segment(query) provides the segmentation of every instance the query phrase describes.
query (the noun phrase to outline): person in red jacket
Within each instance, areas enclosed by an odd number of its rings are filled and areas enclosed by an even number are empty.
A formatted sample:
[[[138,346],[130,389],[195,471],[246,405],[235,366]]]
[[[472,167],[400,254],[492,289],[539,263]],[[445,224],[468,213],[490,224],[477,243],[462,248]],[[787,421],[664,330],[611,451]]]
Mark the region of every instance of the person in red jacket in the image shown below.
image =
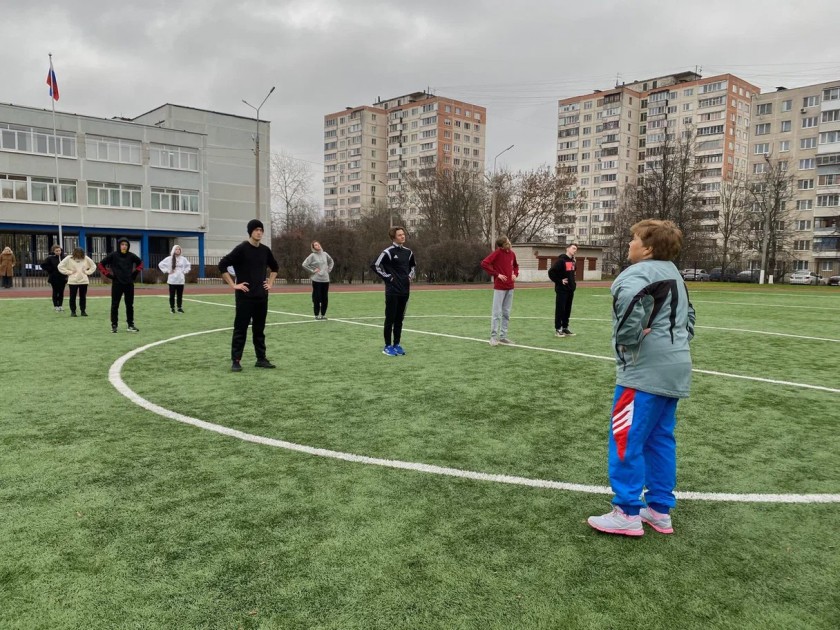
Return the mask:
[[[519,276],[519,268],[515,253],[511,250],[511,241],[505,236],[500,236],[496,242],[496,249],[482,261],[481,265],[484,270],[494,278],[494,292],[492,312],[490,345],[495,346],[499,344],[510,344],[514,343],[507,335],[513,296],[515,278]]]

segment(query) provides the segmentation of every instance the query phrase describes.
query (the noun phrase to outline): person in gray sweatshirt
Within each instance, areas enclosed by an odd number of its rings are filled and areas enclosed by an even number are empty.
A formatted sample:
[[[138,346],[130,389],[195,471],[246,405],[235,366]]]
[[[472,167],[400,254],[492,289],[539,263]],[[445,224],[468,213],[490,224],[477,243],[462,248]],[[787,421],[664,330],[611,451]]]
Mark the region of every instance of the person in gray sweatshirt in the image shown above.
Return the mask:
[[[632,264],[617,277],[611,288],[613,300],[613,345],[616,361],[616,385],[609,433],[608,470],[611,487],[614,493],[612,513],[588,518],[588,525],[601,532],[631,536],[643,536],[643,522],[664,535],[673,533],[670,511],[675,506],[676,464],[675,431],[677,402],[689,396],[692,366],[689,344],[694,335],[695,311],[690,302],[685,282],[672,261],[679,256],[683,240],[682,232],[673,222],[648,219],[631,226],[633,238],[629,245],[628,258]]]
[[[312,296],[315,320],[326,320],[326,313],[328,305],[328,298],[330,279],[329,274],[334,266],[334,262],[330,255],[324,251],[320,243],[316,240],[311,243],[311,254],[303,261],[302,266],[311,274]]]

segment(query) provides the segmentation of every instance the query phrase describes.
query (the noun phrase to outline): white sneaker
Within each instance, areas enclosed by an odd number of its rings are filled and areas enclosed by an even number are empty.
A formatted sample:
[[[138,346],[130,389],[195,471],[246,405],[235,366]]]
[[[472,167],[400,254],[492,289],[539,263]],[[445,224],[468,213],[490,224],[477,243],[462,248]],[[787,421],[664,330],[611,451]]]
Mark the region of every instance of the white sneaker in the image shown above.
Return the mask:
[[[555,334],[556,337],[564,337],[566,336],[564,332],[560,329],[556,329]]]
[[[490,346],[496,346],[499,344],[499,340],[496,338],[492,338],[492,336],[489,342]]]
[[[648,524],[656,531],[663,534],[671,534],[674,532],[672,524],[671,515],[660,513],[648,507],[641,508],[639,516],[643,522]]]
[[[642,536],[644,533],[641,517],[638,515],[633,516],[625,514],[620,507],[614,506],[613,510],[609,513],[601,516],[593,516],[588,518],[588,523],[592,528],[605,533],[616,534],[630,536]]]

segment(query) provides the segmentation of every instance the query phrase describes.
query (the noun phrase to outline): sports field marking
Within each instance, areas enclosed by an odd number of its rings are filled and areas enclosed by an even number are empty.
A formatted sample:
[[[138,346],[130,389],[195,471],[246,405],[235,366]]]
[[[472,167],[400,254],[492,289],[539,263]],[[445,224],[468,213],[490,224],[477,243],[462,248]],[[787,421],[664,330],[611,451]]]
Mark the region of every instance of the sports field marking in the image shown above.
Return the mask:
[[[244,441],[317,456],[357,463],[467,479],[533,487],[595,494],[612,495],[610,487],[589,485],[470,471],[415,462],[377,458],[308,446],[252,434],[184,415],[148,401],[132,390],[122,379],[121,372],[127,361],[150,348],[186,338],[233,330],[229,327],[189,333],[150,343],[135,349],[118,358],[109,368],[109,381],[118,392],[135,404],[162,417]],[[840,494],[810,494],[714,493],[690,492],[675,492],[677,499],[760,503],[840,503]],[[308,319],[304,321],[273,323],[266,326],[277,326],[309,323],[314,320]]]

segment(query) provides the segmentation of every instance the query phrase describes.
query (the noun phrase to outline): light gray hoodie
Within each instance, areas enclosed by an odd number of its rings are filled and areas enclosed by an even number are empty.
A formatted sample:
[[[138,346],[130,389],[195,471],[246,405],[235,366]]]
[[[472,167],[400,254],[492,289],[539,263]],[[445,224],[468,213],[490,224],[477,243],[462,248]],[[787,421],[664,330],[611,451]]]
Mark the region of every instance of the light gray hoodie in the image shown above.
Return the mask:
[[[332,270],[334,266],[334,261],[325,251],[317,252],[312,248],[312,252],[301,265],[311,274],[310,280],[318,282],[330,282],[329,274]],[[316,268],[321,271],[316,272]]]

